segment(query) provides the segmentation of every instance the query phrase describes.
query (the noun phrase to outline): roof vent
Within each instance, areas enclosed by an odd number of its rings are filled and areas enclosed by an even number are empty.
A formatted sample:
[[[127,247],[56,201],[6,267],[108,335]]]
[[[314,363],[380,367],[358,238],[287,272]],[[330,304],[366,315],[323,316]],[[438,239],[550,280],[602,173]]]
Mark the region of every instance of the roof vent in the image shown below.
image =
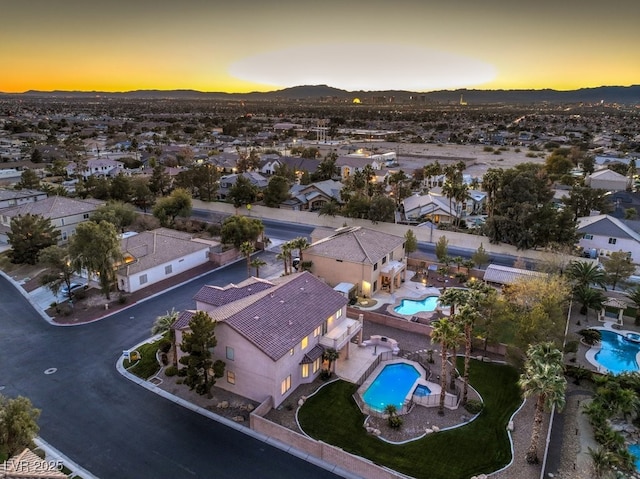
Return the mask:
[[[288,322],[289,326],[292,326],[293,324],[293,323],[290,319]]]
[[[254,319],[256,320],[259,320],[260,318],[260,317],[256,315],[255,317],[254,315]]]
[[[283,300],[278,301],[282,304],[284,304],[285,301]]]

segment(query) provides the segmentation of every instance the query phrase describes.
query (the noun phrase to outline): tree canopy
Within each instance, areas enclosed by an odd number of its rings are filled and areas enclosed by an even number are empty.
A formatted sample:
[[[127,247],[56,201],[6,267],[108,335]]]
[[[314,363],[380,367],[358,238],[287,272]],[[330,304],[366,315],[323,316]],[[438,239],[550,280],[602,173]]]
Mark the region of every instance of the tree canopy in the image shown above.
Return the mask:
[[[171,226],[175,224],[175,220],[178,216],[183,217],[187,217],[191,215],[192,209],[192,201],[191,196],[187,190],[186,190],[180,188],[175,190],[168,196],[161,198],[159,198],[153,208],[153,214],[160,222],[163,227]]]
[[[12,219],[10,225],[10,230],[7,234],[8,242],[11,246],[9,254],[12,263],[23,264],[36,264],[39,252],[48,247],[57,244],[61,232],[55,229],[50,220],[38,215],[27,214],[22,216],[17,216]]]
[[[254,243],[259,237],[264,230],[264,226],[261,220],[257,218],[249,218],[244,216],[236,215],[225,218],[221,228],[221,241],[225,244],[231,244],[240,249],[241,244],[248,241]]]
[[[12,456],[20,452],[25,448],[31,446],[33,440],[39,431],[39,427],[37,421],[40,415],[40,410],[33,407],[31,402],[28,398],[21,396],[11,399],[0,394],[0,455]]]

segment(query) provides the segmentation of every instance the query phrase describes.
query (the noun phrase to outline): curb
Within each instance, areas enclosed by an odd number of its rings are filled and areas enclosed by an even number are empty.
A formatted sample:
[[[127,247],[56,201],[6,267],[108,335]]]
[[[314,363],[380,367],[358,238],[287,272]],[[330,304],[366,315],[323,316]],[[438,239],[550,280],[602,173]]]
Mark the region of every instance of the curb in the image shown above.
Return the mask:
[[[70,459],[41,438],[37,437],[33,439],[37,447],[44,451],[48,460],[61,461],[64,467],[71,470],[71,472],[68,476],[72,478],[76,476],[80,476],[84,479],[98,479],[97,477]]]

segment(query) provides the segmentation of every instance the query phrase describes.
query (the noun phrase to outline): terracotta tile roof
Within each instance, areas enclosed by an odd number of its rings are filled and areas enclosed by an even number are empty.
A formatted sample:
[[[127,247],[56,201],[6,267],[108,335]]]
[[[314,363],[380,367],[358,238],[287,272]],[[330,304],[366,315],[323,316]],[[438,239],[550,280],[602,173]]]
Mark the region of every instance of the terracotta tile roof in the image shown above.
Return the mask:
[[[127,253],[135,258],[135,262],[129,264],[120,268],[122,274],[131,275],[171,261],[199,251],[203,251],[203,257],[209,249],[209,245],[189,240],[190,236],[183,233],[161,229],[143,232],[120,240],[122,253]]]
[[[272,288],[274,284],[265,280],[260,280],[256,278],[249,278],[256,281],[245,281],[237,285],[233,283],[223,287],[206,285],[199,290],[194,297],[195,301],[203,302],[215,307],[218,307],[242,299],[246,297],[263,291]]]
[[[4,209],[2,214],[9,217],[22,216],[29,214],[34,215],[39,215],[47,219],[54,219],[81,214],[94,212],[98,206],[105,204],[105,202],[90,199],[82,200],[59,196],[52,196],[37,202],[27,203],[14,207]]]
[[[347,304],[347,299],[314,276],[306,271],[273,280],[271,287],[210,310],[208,314],[216,321],[223,321],[275,361],[281,358],[332,315]],[[177,329],[184,329],[189,325],[181,317],[174,326]],[[249,288],[239,288],[247,292]]]
[[[302,359],[299,364],[312,364],[314,361],[322,356],[324,352],[324,347],[318,344],[317,343],[310,351],[306,353]]]
[[[51,479],[60,479],[67,478],[68,475],[59,470],[54,462],[45,460],[33,453],[30,449],[26,448],[20,453],[12,457],[4,463],[0,464],[0,479],[5,477],[8,479],[18,478]]]
[[[360,227],[345,228],[344,231],[339,230],[330,237],[318,241],[305,251],[305,255],[316,255],[354,263],[374,264],[378,262],[396,248],[404,243],[404,238],[395,235]]]

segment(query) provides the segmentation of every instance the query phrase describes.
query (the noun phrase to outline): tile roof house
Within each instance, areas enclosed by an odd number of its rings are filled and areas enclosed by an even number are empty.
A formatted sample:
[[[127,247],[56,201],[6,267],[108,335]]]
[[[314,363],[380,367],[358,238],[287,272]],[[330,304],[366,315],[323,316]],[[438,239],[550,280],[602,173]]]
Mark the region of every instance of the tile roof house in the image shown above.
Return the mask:
[[[0,463],[0,479],[65,479],[69,476],[63,472],[63,461],[54,460],[49,460],[41,458],[29,449],[25,448],[22,452],[11,457],[5,463]]]
[[[29,214],[34,215],[38,215],[50,220],[52,224],[61,234],[60,239],[60,243],[66,243],[75,232],[77,225],[82,222],[89,220],[90,215],[100,206],[104,205],[105,202],[92,199],[86,199],[82,200],[59,196],[52,196],[40,201],[25,203],[21,205],[0,210],[0,241],[7,241],[6,233],[10,231],[11,220],[16,217]]]
[[[47,193],[39,190],[31,190],[27,189],[19,190],[0,188],[0,209],[5,208],[22,205],[22,204],[39,201],[43,200],[47,198]]]
[[[354,155],[355,156],[347,155],[345,156],[339,156],[336,160],[335,166],[340,170],[340,177],[344,180],[358,171],[363,171],[366,166],[370,166],[375,170],[381,169],[383,161],[376,159],[372,159],[370,156]]]
[[[160,228],[153,230],[125,236],[121,241],[121,248],[124,258],[124,264],[117,269],[117,280],[119,290],[131,293],[209,262],[210,249],[219,243],[194,239],[190,234],[164,228]]]
[[[519,280],[529,278],[543,278],[548,276],[548,274],[540,272],[492,264],[486,268],[483,278],[484,282],[500,285],[509,285],[514,283]]]
[[[589,175],[585,178],[585,184],[594,189],[603,189],[607,191],[618,191],[625,190],[631,186],[631,181],[629,177],[620,174],[610,169],[601,169]]]
[[[67,175],[72,176],[79,173],[85,180],[91,176],[114,177],[125,172],[124,163],[119,161],[108,159],[88,159],[85,165],[70,163],[66,166]]]
[[[430,194],[424,195],[413,195],[402,200],[402,204],[406,221],[430,221],[435,224],[442,223],[452,223],[457,216],[454,202],[450,207],[448,198]]]
[[[577,232],[581,235],[578,244],[585,252],[589,252],[591,256],[607,257],[613,252],[621,251],[627,252],[634,263],[640,263],[640,233],[631,228],[628,224],[617,218],[607,215],[586,216],[578,219]]]
[[[361,333],[362,323],[346,317],[347,299],[307,271],[269,280],[250,278],[238,284],[230,284],[224,287],[205,286],[195,295],[196,311],[185,311],[180,316],[174,325],[177,346],[181,343],[183,333],[188,330],[189,321],[197,311],[205,311],[217,322],[215,333],[218,345],[213,350],[214,359],[225,361],[225,377],[218,379],[216,386],[259,402],[270,399],[274,408],[280,405],[300,384],[312,382],[321,372],[323,361],[322,356],[326,347],[342,350],[341,357],[348,357],[351,338]],[[183,355],[178,346],[178,356]]]
[[[311,235],[314,241],[310,247],[304,251],[304,260],[312,263],[310,271],[330,285],[335,286],[343,281],[357,285],[358,294],[369,298],[378,291],[387,289],[392,293],[405,281],[406,269],[404,238],[379,231],[361,227],[345,227],[331,232],[322,239],[317,240],[321,233],[326,233],[325,229],[314,230]]]
[[[318,211],[325,204],[332,201],[342,204],[340,192],[343,186],[342,182],[331,180],[326,180],[306,185],[294,184],[289,191],[291,198],[283,203],[279,208],[306,211]]]
[[[256,171],[249,171],[239,174],[232,174],[220,177],[219,183],[218,198],[221,199],[225,199],[228,194],[230,189],[236,184],[237,179],[240,175],[248,179],[250,183],[260,190],[262,190],[268,186],[268,179]]]

